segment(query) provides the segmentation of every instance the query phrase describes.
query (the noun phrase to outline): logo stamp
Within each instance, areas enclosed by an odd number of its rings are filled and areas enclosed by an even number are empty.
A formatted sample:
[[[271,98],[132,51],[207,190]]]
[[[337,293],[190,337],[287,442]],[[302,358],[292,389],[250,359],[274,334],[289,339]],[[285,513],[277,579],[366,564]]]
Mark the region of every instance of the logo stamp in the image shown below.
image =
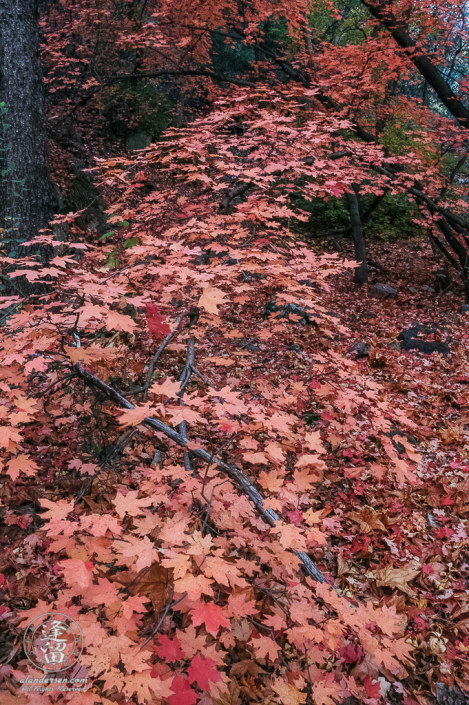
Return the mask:
[[[24,650],[27,657],[36,668],[49,673],[61,671],[68,669],[78,661],[82,653],[84,645],[83,634],[78,624],[69,616],[56,612],[41,614],[30,622],[24,634],[23,641]]]

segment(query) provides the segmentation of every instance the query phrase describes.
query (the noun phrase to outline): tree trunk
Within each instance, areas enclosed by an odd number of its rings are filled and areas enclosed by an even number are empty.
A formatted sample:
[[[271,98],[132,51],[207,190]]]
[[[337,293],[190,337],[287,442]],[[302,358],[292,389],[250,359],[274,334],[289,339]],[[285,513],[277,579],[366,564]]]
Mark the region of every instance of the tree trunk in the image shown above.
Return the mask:
[[[0,0],[0,145],[3,150],[0,155],[0,234],[4,250],[12,257],[22,256],[21,244],[37,235],[39,229],[46,227],[52,214],[52,196],[47,155],[47,142],[42,77],[39,49],[39,32],[37,0]]]
[[[397,19],[393,12],[393,2],[389,0],[361,0],[362,4],[368,9],[372,16],[384,25],[398,45],[405,50],[409,50],[406,54],[429,85],[433,88],[440,99],[449,111],[462,127],[469,127],[469,109],[453,91],[450,85],[444,78],[440,69],[431,59],[431,55],[419,46],[411,37],[406,23]]]
[[[354,282],[362,284],[368,280],[368,269],[366,255],[366,249],[359,209],[358,199],[355,189],[351,192],[346,193],[349,209],[351,222],[352,236],[354,244],[355,257],[359,265],[355,268],[354,277]]]

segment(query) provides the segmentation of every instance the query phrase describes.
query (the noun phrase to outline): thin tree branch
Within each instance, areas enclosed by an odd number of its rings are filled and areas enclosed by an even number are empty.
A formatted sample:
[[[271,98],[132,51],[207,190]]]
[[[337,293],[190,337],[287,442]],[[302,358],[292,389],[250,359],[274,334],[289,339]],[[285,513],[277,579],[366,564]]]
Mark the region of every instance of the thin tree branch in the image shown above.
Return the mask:
[[[174,330],[169,333],[165,338],[153,357],[151,361],[146,375],[145,384],[143,388],[143,401],[146,401],[154,370],[155,365],[163,351],[179,331],[180,324],[183,319],[189,313],[183,312],[178,318]]]
[[[240,468],[233,464],[228,463],[212,455],[200,447],[196,449],[188,449],[189,454],[205,462],[215,463],[220,470],[236,483],[241,492],[247,495],[265,522],[270,526],[274,526],[280,521],[280,517],[269,507],[264,506],[265,500]],[[90,386],[100,390],[110,399],[123,408],[131,410],[136,407],[110,386],[91,373],[83,369],[79,361],[75,366],[78,375]],[[158,419],[148,417],[142,422],[148,427],[156,431],[164,433],[168,438],[183,448],[187,448],[187,442],[182,435]],[[316,581],[323,583],[328,581],[305,552],[299,552],[292,549],[293,553],[299,558],[309,576]]]

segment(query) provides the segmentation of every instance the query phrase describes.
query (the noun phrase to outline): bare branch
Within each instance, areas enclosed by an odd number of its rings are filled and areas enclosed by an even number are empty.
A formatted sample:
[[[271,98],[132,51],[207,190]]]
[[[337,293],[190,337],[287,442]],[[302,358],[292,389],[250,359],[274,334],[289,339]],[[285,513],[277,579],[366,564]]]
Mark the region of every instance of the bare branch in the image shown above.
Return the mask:
[[[167,335],[158,349],[151,361],[148,369],[146,377],[145,384],[143,388],[144,393],[143,396],[143,401],[146,401],[147,399],[149,388],[153,374],[155,365],[163,351],[179,331],[179,327],[182,320],[188,313],[183,313],[177,318],[176,325],[173,331]]]
[[[215,463],[218,468],[237,484],[238,488],[250,499],[265,522],[272,527],[281,519],[271,508],[264,507],[265,500],[240,468],[233,464],[228,463],[212,455],[203,449],[188,449],[189,454],[205,462]],[[75,365],[79,377],[91,386],[100,390],[110,399],[125,409],[132,409],[136,408],[126,398],[100,379],[82,368],[80,362]],[[147,417],[143,422],[146,426],[164,434],[182,448],[187,448],[187,440],[179,433],[158,419]],[[328,581],[305,552],[291,551],[299,558],[309,576],[316,581],[323,583]]]

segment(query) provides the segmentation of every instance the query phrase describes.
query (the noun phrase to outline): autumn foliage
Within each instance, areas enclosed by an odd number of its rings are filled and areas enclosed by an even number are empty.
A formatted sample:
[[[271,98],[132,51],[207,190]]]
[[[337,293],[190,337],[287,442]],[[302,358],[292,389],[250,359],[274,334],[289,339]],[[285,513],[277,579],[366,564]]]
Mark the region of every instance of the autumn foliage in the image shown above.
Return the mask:
[[[434,240],[445,241],[440,224],[466,222],[467,204],[461,200],[462,188],[442,166],[442,153],[450,148],[459,158],[466,148],[466,127],[405,95],[390,95],[388,82],[415,78],[415,66],[385,28],[366,18],[366,42],[339,46],[311,36],[306,20],[311,3],[245,3],[241,20],[237,2],[149,2],[140,17],[132,2],[124,19],[109,0],[56,3],[43,15],[45,80],[62,118],[71,110],[69,91],[75,86],[86,110],[119,75],[129,73],[125,51],[138,46],[138,73],[167,77],[174,69],[184,91],[202,91],[209,107],[141,153],[123,155],[97,152],[90,172],[105,197],[109,231],[101,240],[76,225],[77,214],[61,215],[30,244],[48,257],[29,255],[14,265],[3,256],[3,271],[34,284],[31,295],[3,297],[0,358],[3,552],[0,577],[8,650],[0,670],[1,704],[51,702],[86,705],[113,703],[334,705],[343,702],[429,704],[434,683],[467,684],[467,458],[463,447],[468,371],[463,335],[447,361],[435,356],[408,374],[412,356],[377,342],[365,364],[348,352],[354,335],[345,287],[357,262],[307,246],[300,235],[309,215],[295,199],[335,199],[356,186],[361,196],[404,193],[416,200],[419,222]],[[18,679],[43,676],[22,655],[21,635],[31,619],[53,609],[71,616],[83,630],[86,647],[74,672],[90,680],[86,692],[59,694],[19,691]],[[229,38],[265,48],[248,75],[225,81],[210,66],[210,30],[230,29]],[[443,61],[462,3],[419,3],[417,41],[431,32],[441,32],[434,62]],[[262,28],[282,16],[290,39],[290,56],[269,56]],[[393,152],[381,135],[385,125],[410,124],[405,145]],[[307,326],[296,313],[265,315],[268,301],[299,306],[308,316]],[[388,304],[357,297],[357,311],[370,310],[381,318]],[[466,248],[466,231],[455,227],[453,238]],[[412,3],[402,2],[396,12],[415,11]],[[434,411],[439,405],[448,412],[444,424]]]

